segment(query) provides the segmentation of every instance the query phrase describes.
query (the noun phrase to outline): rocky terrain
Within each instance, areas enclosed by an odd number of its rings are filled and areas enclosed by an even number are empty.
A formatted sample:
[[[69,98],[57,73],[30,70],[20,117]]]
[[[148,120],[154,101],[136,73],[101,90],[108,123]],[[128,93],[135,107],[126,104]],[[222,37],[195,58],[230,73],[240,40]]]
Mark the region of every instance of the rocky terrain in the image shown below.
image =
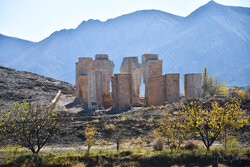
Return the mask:
[[[59,90],[61,90],[63,94],[74,94],[74,86],[68,83],[45,77],[33,73],[22,71],[18,71],[13,69],[0,66],[0,109],[6,110],[10,108],[15,102],[20,101],[36,102],[42,104],[49,103],[56,95]]]

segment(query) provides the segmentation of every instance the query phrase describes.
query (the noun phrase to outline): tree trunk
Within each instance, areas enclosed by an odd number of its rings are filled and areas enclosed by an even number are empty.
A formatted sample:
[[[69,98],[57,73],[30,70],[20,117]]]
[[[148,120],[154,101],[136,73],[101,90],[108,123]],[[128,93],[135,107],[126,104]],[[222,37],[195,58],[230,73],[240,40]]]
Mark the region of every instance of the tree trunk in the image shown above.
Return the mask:
[[[119,151],[119,142],[117,142],[117,151]]]

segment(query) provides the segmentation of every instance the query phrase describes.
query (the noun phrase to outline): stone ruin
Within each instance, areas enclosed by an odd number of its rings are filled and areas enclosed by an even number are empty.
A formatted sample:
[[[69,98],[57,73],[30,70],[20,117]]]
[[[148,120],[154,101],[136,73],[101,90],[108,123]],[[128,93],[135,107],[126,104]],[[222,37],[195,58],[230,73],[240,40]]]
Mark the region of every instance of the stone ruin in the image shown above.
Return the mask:
[[[76,98],[87,105],[89,109],[97,109],[102,107],[103,106],[110,106],[112,103],[112,99],[110,91],[110,84],[112,73],[113,75],[114,64],[113,62],[109,60],[108,55],[103,54],[99,54],[95,56],[95,60],[89,57],[83,57],[79,58],[79,62],[76,63]]]
[[[112,76],[114,68],[114,63],[110,61],[107,55],[103,54],[99,54],[95,56],[95,60],[89,57],[83,57],[79,58],[79,62],[76,63],[76,98],[83,103],[85,103],[89,109],[99,109],[103,107],[113,107],[113,109],[121,110],[125,110],[131,107],[140,106],[156,106],[163,105],[166,103],[172,103],[179,102],[180,98],[180,88],[179,86],[180,74],[176,73],[162,75],[162,65],[163,61],[158,59],[158,54],[145,54],[141,56],[142,63],[139,63],[138,57],[124,57],[121,65],[119,74],[115,74]],[[202,84],[202,74],[184,74],[184,94],[186,98],[200,98],[202,92],[201,88]],[[145,97],[143,101],[140,97],[140,89],[142,76],[145,87]],[[110,81],[112,85],[112,95],[110,92]]]

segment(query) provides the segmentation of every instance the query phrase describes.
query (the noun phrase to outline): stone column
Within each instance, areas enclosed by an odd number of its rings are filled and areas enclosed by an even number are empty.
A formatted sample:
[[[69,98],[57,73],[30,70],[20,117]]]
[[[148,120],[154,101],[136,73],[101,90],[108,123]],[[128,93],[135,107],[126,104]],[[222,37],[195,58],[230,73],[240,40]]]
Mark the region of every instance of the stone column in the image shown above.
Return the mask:
[[[184,92],[185,98],[201,98],[202,94],[202,74],[198,73],[192,73],[190,74],[185,74],[184,77]]]
[[[87,103],[88,99],[88,72],[93,69],[93,59],[90,57],[80,57],[78,60],[80,61],[76,63],[76,98],[79,100],[85,102],[83,103]]]
[[[102,78],[102,105],[106,107],[110,107],[108,106],[111,105],[111,99],[110,87],[111,77],[113,73],[114,68],[114,64],[113,62],[109,60],[108,55],[104,54],[99,54],[95,55],[94,67],[95,71],[97,71],[101,72]]]
[[[96,90],[97,104],[99,110],[102,106],[102,98],[103,100],[102,91],[102,72],[99,71],[95,71],[95,75],[96,79],[95,77],[96,83]]]
[[[131,74],[116,74],[112,77],[111,82],[112,80],[112,99],[113,99],[112,103],[113,109],[121,110],[125,110],[129,109],[132,105],[132,93],[131,83],[132,79]]]
[[[165,97],[165,101],[168,103],[179,102],[180,98],[180,93],[179,82],[180,74],[174,73],[176,74],[166,74],[165,77],[165,85],[166,89],[165,87],[166,92]]]
[[[78,91],[78,97],[79,95],[78,100],[79,100],[86,104],[87,104],[88,100],[88,78],[87,74],[85,77],[85,75],[81,75],[80,77],[79,75],[79,79],[78,84],[79,82]]]
[[[88,71],[88,108],[91,109],[97,109],[97,103],[96,88],[96,82],[95,71],[91,70],[92,71]]]
[[[122,59],[124,60],[123,61],[121,66],[120,69],[121,74],[131,74],[132,80],[132,105],[135,106],[139,105],[140,88],[141,82],[142,72],[140,63],[138,61],[138,57],[126,57]]]
[[[144,100],[146,105],[150,105],[152,103],[148,101],[149,96],[151,96],[148,90],[148,82],[149,78],[157,77],[162,76],[162,60],[158,60],[158,55],[156,54],[145,54],[143,55],[142,56],[143,77],[143,82],[145,85],[145,98]]]
[[[146,84],[146,81],[148,77],[147,71],[148,73],[147,67],[148,69],[148,61],[151,60],[158,60],[158,54],[144,54],[144,56],[143,54],[141,58],[142,64],[143,79],[143,83]]]

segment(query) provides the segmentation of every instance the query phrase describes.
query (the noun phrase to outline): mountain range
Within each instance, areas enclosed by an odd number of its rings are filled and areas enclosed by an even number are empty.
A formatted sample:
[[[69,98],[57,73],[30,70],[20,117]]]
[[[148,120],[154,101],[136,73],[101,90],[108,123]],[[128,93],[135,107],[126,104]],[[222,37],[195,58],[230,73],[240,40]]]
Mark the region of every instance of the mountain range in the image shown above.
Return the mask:
[[[115,63],[115,68],[114,72],[118,73],[123,57],[130,56],[140,56],[146,53],[154,53],[159,54],[159,59],[163,59],[163,73],[172,73],[176,72],[181,74],[198,72],[202,73],[204,67],[206,66],[210,75],[221,81],[229,84],[229,86],[246,85],[250,83],[250,8],[227,6],[212,1],[199,8],[186,17],[182,17],[157,10],[143,10],[128,14],[102,22],[98,20],[92,20],[84,21],[75,29],[64,29],[53,33],[48,37],[39,42],[32,42],[2,35],[0,35],[0,65],[26,71],[37,73],[45,76],[72,83],[75,83],[75,63],[79,57],[94,57],[95,54],[103,53],[108,54],[110,59]],[[183,78],[181,78],[181,87],[183,91]]]

